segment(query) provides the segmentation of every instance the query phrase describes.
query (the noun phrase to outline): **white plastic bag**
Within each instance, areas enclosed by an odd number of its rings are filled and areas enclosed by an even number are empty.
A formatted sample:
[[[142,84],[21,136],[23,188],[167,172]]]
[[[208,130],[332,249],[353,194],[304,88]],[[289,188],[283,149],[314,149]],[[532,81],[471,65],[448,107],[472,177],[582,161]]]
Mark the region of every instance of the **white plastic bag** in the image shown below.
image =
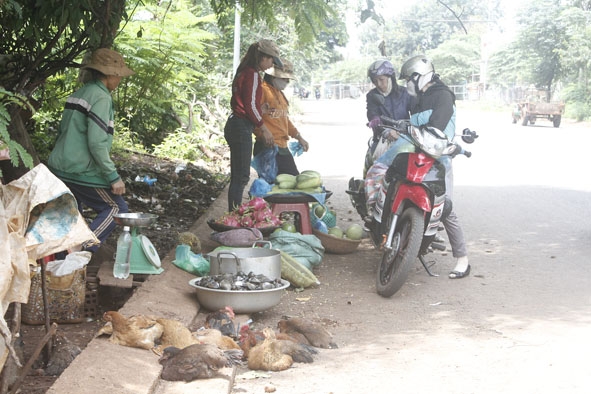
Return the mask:
[[[81,251],[77,252],[74,252],[67,255],[64,260],[56,260],[48,262],[46,267],[47,271],[52,273],[53,276],[64,276],[72,273],[79,269],[84,268],[89,262],[92,256],[92,253],[87,251]]]

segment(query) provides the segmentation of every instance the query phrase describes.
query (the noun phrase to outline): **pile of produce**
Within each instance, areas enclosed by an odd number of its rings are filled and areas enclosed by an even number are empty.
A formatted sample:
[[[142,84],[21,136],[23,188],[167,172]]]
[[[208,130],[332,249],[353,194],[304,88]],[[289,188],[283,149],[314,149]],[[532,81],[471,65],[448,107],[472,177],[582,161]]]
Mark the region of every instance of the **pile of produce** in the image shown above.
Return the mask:
[[[231,212],[227,213],[215,221],[215,223],[231,227],[262,228],[281,226],[282,222],[279,217],[273,214],[270,205],[262,197],[256,197],[242,204]]]
[[[323,191],[322,186],[322,178],[319,172],[311,170],[305,170],[296,176],[288,174],[281,174],[277,175],[274,185],[272,188],[270,193],[287,193],[292,192],[315,193],[319,193]]]
[[[358,224],[351,224],[344,232],[340,227],[336,226],[327,229],[327,234],[333,236],[337,238],[343,238],[356,241],[362,239],[363,235],[363,227]]]

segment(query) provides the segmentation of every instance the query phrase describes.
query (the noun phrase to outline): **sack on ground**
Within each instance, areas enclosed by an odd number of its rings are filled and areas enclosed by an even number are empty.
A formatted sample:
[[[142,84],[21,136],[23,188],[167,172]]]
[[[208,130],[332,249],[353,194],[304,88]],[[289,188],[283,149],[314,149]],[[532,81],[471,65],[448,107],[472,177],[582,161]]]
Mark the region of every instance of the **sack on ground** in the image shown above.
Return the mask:
[[[215,232],[210,235],[210,238],[214,241],[219,243],[225,246],[240,247],[250,247],[254,242],[258,241],[263,240],[263,236],[260,230],[256,228],[241,228],[220,232]]]
[[[313,234],[308,234],[294,233],[279,229],[273,232],[269,237],[274,249],[276,249],[287,253],[301,264],[310,270],[319,265],[323,259],[324,253],[324,248],[322,245],[320,240]]]

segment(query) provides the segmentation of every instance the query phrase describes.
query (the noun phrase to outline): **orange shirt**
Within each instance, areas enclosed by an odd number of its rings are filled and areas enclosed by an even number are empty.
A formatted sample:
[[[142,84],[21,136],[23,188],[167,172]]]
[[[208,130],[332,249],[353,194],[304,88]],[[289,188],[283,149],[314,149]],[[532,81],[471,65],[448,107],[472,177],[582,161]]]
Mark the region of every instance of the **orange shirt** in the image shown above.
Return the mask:
[[[270,84],[264,81],[262,85],[262,89],[261,108],[263,108],[263,119],[264,123],[272,134],[275,144],[280,148],[287,148],[287,144],[291,136],[294,139],[299,132],[289,119],[289,104],[283,92],[277,89]]]

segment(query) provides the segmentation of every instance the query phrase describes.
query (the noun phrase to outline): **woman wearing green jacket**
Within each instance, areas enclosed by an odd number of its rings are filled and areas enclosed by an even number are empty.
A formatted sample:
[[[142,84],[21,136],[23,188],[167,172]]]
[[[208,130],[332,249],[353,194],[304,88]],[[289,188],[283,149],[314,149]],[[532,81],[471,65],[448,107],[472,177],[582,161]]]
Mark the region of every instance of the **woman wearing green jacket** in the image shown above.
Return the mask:
[[[90,62],[82,67],[91,74],[90,79],[78,90],[67,99],[56,144],[49,157],[48,166],[53,173],[66,184],[76,198],[81,212],[83,204],[94,210],[97,215],[89,226],[102,244],[116,227],[112,215],[128,212],[128,206],[122,196],[125,192],[125,185],[118,173],[110,156],[114,130],[114,113],[111,92],[117,88],[122,78],[135,73],[125,65],[122,55],[112,50],[101,47],[93,53]],[[100,245],[82,245],[82,249],[95,252]]]

